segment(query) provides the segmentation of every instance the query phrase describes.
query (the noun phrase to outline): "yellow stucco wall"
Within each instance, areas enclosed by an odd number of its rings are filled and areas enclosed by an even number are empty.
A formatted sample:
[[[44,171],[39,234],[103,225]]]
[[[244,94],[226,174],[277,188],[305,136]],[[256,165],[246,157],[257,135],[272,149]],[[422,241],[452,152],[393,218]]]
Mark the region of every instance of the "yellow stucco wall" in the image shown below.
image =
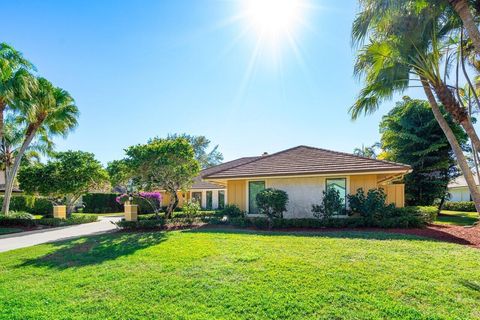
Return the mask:
[[[236,205],[242,210],[247,210],[246,205],[246,180],[229,180],[227,183],[227,194],[228,204],[232,204]]]
[[[182,207],[186,199],[188,202],[189,197],[189,193],[177,192],[178,198],[179,198],[179,202],[178,206],[181,207]],[[168,206],[168,205],[170,202],[171,196],[167,193],[163,191],[161,192],[160,192],[162,196],[162,206]]]
[[[366,192],[370,189],[378,188],[382,187],[387,195],[387,203],[394,203],[398,207],[404,207],[404,184],[379,184],[379,182],[387,176],[384,175],[368,174],[366,175],[356,175],[348,176],[349,190],[349,194],[355,194],[357,189],[361,188]],[[306,191],[302,193],[316,199],[312,200],[318,202],[321,196],[321,191],[323,190],[326,177],[310,178],[302,178],[298,178],[264,179],[267,187],[276,187],[280,189],[288,189],[283,185],[295,185],[298,190],[306,187],[315,189],[315,186],[319,186],[318,190],[309,190],[318,194],[318,199],[312,196]],[[229,180],[227,183],[227,203],[236,205],[242,210],[247,210],[247,180]],[[310,180],[315,181],[312,185]],[[307,203],[309,209],[311,204]],[[302,201],[307,202],[304,198]],[[292,182],[286,184],[288,181]],[[297,195],[295,198],[299,198]],[[279,183],[282,185],[277,185]]]

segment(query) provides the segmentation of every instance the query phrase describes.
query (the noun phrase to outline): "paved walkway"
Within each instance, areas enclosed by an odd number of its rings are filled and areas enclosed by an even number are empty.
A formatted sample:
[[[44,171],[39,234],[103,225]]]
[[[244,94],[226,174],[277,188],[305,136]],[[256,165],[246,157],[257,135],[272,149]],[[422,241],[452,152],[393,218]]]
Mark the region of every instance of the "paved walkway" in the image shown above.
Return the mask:
[[[116,230],[116,226],[111,222],[119,221],[122,217],[99,217],[99,221],[97,222],[71,226],[62,227],[51,229],[47,229],[0,236],[0,252],[8,251],[20,248],[28,247],[40,244],[85,236],[105,233]]]

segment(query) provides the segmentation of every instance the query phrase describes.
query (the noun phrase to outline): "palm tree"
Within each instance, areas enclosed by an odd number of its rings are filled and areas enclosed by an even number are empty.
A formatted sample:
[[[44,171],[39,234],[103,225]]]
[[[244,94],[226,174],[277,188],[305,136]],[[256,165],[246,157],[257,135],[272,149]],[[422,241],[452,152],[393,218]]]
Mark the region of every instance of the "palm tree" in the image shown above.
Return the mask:
[[[24,135],[24,128],[18,123],[14,113],[6,114],[4,126],[4,132],[2,140],[0,143],[0,167],[4,174],[4,181],[7,181],[16,157],[23,141]],[[23,160],[29,162],[33,160],[39,161],[42,154],[43,155],[49,155],[53,150],[53,143],[47,135],[39,134],[26,150]]]
[[[470,38],[477,54],[480,55],[480,32],[478,28],[476,23],[475,18],[471,11],[469,2],[466,0],[448,0],[449,3],[458,15],[462,21],[464,26],[467,31]]]
[[[14,103],[15,99],[28,97],[35,82],[33,77],[29,72],[34,69],[33,65],[27,60],[23,58],[22,54],[6,43],[0,43],[0,140],[3,138],[4,114],[8,107],[11,107]]]
[[[473,176],[458,142],[439,109],[432,90],[451,115],[465,130],[477,149],[480,150],[480,140],[476,133],[466,109],[461,106],[452,91],[451,87],[446,84],[446,75],[449,65],[449,59],[440,41],[445,39],[456,30],[455,21],[445,20],[442,12],[439,8],[425,4],[412,8],[398,5],[401,1],[365,0],[361,2],[368,4],[354,22],[352,33],[353,38],[356,43],[361,43],[368,34],[370,41],[359,52],[355,67],[355,73],[365,79],[365,86],[361,91],[357,100],[350,110],[353,118],[357,118],[362,113],[371,113],[378,109],[379,104],[383,101],[391,98],[395,93],[402,92],[412,86],[410,82],[419,81],[418,87],[423,88],[436,118],[450,143],[464,175],[478,210],[480,213],[480,195],[474,183]],[[445,71],[441,67],[441,61],[446,61]]]
[[[355,148],[353,152],[354,155],[370,158],[377,158],[377,154],[376,150],[381,147],[379,142],[376,143],[369,147],[365,147],[362,143],[362,147],[360,148]]]
[[[18,151],[6,183],[4,203],[2,208],[3,214],[8,214],[13,187],[14,180],[20,166],[22,159],[35,137],[40,136],[52,137],[55,136],[66,136],[77,124],[77,120],[79,112],[74,100],[68,92],[62,89],[54,87],[49,81],[43,78],[38,78],[37,81],[36,89],[32,91],[32,98],[27,100],[18,101],[15,107],[18,110],[17,121],[25,126],[23,137],[23,141]]]

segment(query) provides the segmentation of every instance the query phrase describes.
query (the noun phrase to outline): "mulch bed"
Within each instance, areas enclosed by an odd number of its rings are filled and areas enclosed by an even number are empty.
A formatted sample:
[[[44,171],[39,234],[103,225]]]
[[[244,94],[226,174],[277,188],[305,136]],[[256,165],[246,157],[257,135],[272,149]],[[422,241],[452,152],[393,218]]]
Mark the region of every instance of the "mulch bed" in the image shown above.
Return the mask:
[[[391,233],[412,235],[435,239],[441,241],[465,245],[480,249],[480,226],[470,227],[431,224],[424,228],[403,229],[399,228],[386,229],[378,228],[298,228],[274,229],[271,231],[280,232],[332,232],[353,231],[376,232],[384,232]],[[203,226],[203,228],[210,229],[225,229],[227,226]],[[251,228],[244,228],[253,231],[259,231],[259,229]],[[240,229],[236,227],[229,227],[232,229]]]

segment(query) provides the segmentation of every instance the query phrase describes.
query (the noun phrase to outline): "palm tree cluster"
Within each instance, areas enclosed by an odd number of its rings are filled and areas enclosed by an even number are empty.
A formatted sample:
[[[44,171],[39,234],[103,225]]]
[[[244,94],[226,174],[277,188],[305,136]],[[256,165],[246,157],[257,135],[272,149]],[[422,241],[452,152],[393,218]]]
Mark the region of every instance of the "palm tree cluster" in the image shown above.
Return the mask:
[[[22,162],[42,154],[48,154],[53,148],[52,138],[56,136],[66,136],[77,124],[79,112],[74,100],[68,92],[55,86],[46,79],[36,75],[36,71],[32,63],[25,59],[21,53],[5,43],[0,43],[0,164],[5,173],[5,194],[2,209],[2,214],[8,214],[15,178]]]
[[[449,116],[463,128],[471,141],[476,153],[480,148],[480,140],[473,125],[470,109],[464,104],[465,89],[459,85],[459,77],[466,79],[468,93],[472,96],[470,100],[474,112],[480,110],[480,104],[476,88],[470,73],[478,73],[480,50],[480,33],[477,25],[479,21],[479,1],[454,0],[359,0],[361,9],[353,24],[352,33],[353,43],[358,49],[354,73],[364,80],[364,86],[350,111],[353,118],[376,111],[381,103],[412,87],[418,87],[423,89],[435,118],[439,124],[453,150],[459,166],[466,180],[477,209],[480,213],[480,193],[476,187],[472,172],[459,142],[439,106],[443,105]]]

